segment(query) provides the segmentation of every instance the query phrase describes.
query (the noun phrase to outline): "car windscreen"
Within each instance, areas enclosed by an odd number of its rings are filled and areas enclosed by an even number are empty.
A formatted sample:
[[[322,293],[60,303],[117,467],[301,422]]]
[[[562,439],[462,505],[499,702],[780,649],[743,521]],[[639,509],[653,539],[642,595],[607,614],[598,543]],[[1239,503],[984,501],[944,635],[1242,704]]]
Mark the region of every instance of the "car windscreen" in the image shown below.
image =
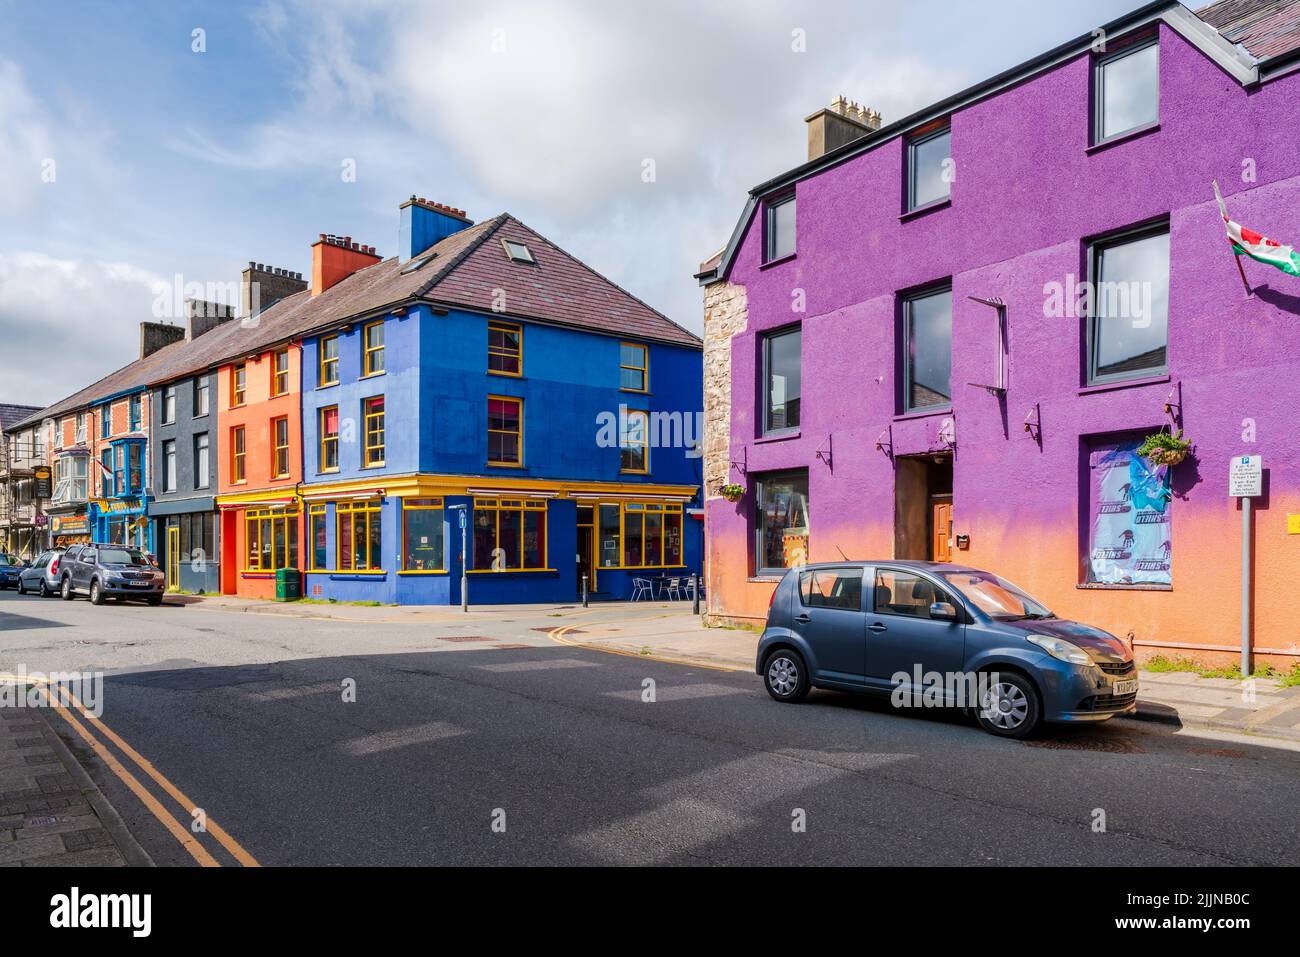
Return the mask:
[[[1055,617],[1046,607],[1015,586],[993,574],[981,571],[949,572],[940,573],[942,578],[984,613],[997,620],[1013,620],[1027,618],[1046,618]]]
[[[100,548],[99,553],[99,561],[103,564],[149,564],[148,560],[142,552],[133,549],[111,548]]]
[[[0,566],[11,565],[16,563],[11,561],[9,556],[0,553]]]

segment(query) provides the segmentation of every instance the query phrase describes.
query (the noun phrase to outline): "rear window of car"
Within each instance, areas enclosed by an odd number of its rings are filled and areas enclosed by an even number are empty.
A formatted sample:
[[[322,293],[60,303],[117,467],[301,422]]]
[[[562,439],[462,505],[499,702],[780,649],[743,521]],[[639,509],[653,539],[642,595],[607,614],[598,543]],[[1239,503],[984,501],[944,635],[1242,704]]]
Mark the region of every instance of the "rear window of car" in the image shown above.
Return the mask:
[[[799,585],[801,601],[806,607],[824,607],[861,611],[862,568],[829,568],[808,570],[801,573]]]

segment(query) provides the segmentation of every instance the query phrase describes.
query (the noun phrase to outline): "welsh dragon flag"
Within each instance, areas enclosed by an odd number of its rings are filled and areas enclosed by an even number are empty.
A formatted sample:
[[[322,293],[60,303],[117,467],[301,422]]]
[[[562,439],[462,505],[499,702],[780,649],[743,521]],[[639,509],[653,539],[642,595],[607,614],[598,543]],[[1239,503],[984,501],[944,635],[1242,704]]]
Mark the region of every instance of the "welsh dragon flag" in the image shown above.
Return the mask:
[[[1300,276],[1300,256],[1292,246],[1283,245],[1233,221],[1229,218],[1216,180],[1213,185],[1217,202],[1226,227],[1227,236],[1236,255],[1245,255],[1260,262],[1270,265],[1292,276]]]

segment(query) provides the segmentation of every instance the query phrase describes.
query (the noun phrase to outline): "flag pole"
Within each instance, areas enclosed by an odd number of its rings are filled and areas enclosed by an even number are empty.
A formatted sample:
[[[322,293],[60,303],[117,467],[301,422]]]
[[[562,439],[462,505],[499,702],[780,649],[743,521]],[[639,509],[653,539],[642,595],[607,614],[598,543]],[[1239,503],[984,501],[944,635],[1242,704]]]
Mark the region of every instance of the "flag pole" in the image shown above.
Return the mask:
[[[1246,278],[1241,260],[1241,256],[1237,253],[1236,249],[1232,249],[1234,258],[1236,263],[1243,286],[1248,297],[1253,296],[1253,292]],[[1217,178],[1212,180],[1212,184],[1224,223],[1228,223],[1228,217],[1226,211],[1226,207],[1223,202],[1217,183]],[[1233,246],[1232,240],[1229,237],[1230,250]]]

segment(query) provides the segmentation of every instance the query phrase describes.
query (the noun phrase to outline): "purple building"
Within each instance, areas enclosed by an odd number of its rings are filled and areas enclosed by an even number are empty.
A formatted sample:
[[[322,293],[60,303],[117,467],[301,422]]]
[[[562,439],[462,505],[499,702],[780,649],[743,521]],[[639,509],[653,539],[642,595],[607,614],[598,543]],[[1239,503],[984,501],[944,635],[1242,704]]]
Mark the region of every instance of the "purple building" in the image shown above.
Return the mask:
[[[1260,658],[1286,668],[1300,659],[1295,585],[1300,559],[1300,278],[1243,257],[1244,284],[1212,190],[1216,179],[1232,219],[1286,243],[1300,238],[1300,4],[1222,0],[1194,13],[1176,2],[1156,2],[914,115],[882,126],[878,115],[841,100],[808,118],[809,162],[754,188],[730,241],[697,275],[705,290],[706,529],[709,614],[717,620],[760,621],[783,569],[807,561],[896,557],[956,562],[994,570],[1030,591],[1057,612],[1131,637],[1139,656],[1225,657],[1239,646],[1242,518],[1227,482],[1233,456],[1263,456],[1263,495],[1254,499],[1253,641]],[[1136,453],[1144,438],[1181,431],[1193,448],[1175,465]],[[728,484],[745,488],[734,503],[721,490]]]

